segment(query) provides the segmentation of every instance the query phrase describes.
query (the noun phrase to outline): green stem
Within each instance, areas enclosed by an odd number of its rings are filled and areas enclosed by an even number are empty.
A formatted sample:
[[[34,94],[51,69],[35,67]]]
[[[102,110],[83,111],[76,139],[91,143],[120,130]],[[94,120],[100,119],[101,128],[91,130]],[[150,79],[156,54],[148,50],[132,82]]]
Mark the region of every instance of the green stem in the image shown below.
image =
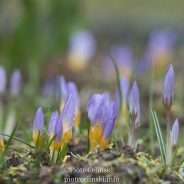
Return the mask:
[[[128,142],[129,146],[133,148],[134,150],[136,145],[136,141],[135,136],[136,138],[135,133],[136,133],[135,130],[135,117],[134,119],[131,115],[130,118],[130,122],[129,137],[129,141]]]
[[[167,146],[166,144],[167,148],[166,151],[167,149],[166,155],[167,153],[166,160],[167,164],[169,165],[171,163],[172,157],[172,152],[171,137],[171,133],[170,135],[171,128],[170,113],[171,115],[170,111],[169,109],[166,113],[167,123]]]

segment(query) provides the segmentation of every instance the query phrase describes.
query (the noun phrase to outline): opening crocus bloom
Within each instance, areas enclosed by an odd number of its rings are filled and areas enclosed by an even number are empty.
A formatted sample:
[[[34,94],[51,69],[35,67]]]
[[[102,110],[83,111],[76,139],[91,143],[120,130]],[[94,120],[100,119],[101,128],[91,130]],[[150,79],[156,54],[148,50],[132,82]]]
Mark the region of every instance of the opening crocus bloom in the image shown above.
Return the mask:
[[[64,106],[62,113],[62,117],[63,131],[63,139],[67,144],[72,138],[72,130],[74,122],[75,114],[75,101],[72,95],[73,94],[69,94],[69,95]]]
[[[111,134],[114,121],[112,122],[110,121],[110,117],[109,117],[114,111],[114,104],[113,106],[110,102],[110,98],[108,93],[104,93],[102,94],[95,94],[90,98],[87,109],[88,116],[90,120],[90,129],[89,134],[90,148],[91,150],[95,149],[97,145],[99,145],[101,149],[105,148],[109,142],[110,136]]]
[[[4,143],[3,138],[0,134],[0,155],[3,153],[4,149]]]
[[[0,67],[0,95],[3,95],[5,93],[7,82],[7,78],[5,69],[1,66]]]
[[[140,111],[139,96],[139,92],[138,87],[136,81],[134,81],[134,82],[131,89],[129,96],[129,109],[131,118],[135,119],[136,126],[138,126],[140,121]]]
[[[174,96],[175,81],[175,77],[174,70],[172,64],[169,64],[169,65],[165,74],[164,80],[163,82],[162,97],[163,104],[166,110],[170,110]]]
[[[34,122],[33,135],[33,140],[35,145],[40,146],[43,144],[44,132],[44,114],[42,108],[43,107],[39,107],[37,110],[37,111],[34,118]]]
[[[172,127],[171,134],[171,145],[174,146],[177,144],[179,132],[179,126],[178,119],[176,119]]]
[[[11,78],[10,85],[10,92],[11,96],[15,97],[19,96],[19,94],[20,92],[22,79],[20,69],[19,71],[18,69],[14,71]]]

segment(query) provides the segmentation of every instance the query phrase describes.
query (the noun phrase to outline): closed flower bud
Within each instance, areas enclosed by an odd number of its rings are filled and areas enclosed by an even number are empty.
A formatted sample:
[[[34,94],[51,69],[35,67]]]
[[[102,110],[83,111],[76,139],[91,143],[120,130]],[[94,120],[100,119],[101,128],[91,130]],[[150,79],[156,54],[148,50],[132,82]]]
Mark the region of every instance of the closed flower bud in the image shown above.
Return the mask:
[[[174,146],[177,144],[179,132],[179,126],[178,119],[176,119],[172,127],[171,134],[171,145]]]
[[[165,74],[164,80],[163,82],[162,97],[163,104],[166,110],[170,110],[174,96],[175,81],[175,77],[174,70],[172,64],[169,64],[169,65]]]
[[[37,111],[34,118],[34,122],[33,135],[33,140],[35,145],[41,146],[43,142],[44,130],[44,114],[42,108],[43,107],[39,107],[37,110]]]
[[[129,109],[131,118],[135,119],[136,126],[137,125],[139,125],[140,117],[140,111],[139,96],[139,92],[138,87],[136,81],[134,81],[134,82],[131,89],[129,96]]]

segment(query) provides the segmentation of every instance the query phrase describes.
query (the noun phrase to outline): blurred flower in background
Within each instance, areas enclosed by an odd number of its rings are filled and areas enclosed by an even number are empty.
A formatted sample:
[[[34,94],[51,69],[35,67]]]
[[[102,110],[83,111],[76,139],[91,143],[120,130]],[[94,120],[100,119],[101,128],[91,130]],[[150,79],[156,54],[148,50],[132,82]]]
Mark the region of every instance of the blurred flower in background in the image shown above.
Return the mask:
[[[129,79],[131,75],[133,67],[133,55],[132,48],[126,45],[116,45],[111,48],[111,52],[112,56],[118,67],[119,71],[122,76],[124,76]],[[111,78],[115,73],[115,71],[113,66],[112,59],[110,56],[106,55],[102,60],[102,71],[105,75],[106,77]]]
[[[149,38],[148,45],[144,54],[139,63],[138,70],[140,74],[153,66],[154,67],[157,74],[162,73],[164,69],[172,60],[174,48],[174,45],[176,41],[176,36],[174,32],[164,29],[160,29],[162,30],[156,30],[152,31]]]
[[[73,71],[78,72],[85,69],[88,64],[94,55],[96,50],[96,42],[95,38],[91,32],[87,30],[81,30],[76,32],[75,32],[71,35],[70,39],[68,55],[68,64],[69,68]]]
[[[21,73],[19,69],[17,69],[13,71],[10,82],[10,95],[14,98],[18,97],[20,94],[22,82],[22,77]]]

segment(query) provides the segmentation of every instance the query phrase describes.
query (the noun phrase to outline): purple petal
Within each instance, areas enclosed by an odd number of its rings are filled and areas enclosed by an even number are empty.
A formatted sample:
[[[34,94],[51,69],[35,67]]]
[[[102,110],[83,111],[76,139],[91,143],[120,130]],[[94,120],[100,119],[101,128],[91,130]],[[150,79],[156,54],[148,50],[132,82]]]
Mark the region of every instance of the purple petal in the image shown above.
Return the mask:
[[[65,101],[68,95],[68,87],[66,82],[64,76],[60,76],[60,84],[61,90],[60,88],[61,92],[61,100],[64,101]]]
[[[63,131],[62,119],[62,115],[60,114],[59,118],[57,120],[54,133],[55,133],[55,141],[60,141],[62,137]]]
[[[44,114],[42,108],[43,107],[39,107],[37,110],[36,114],[35,112],[34,123],[34,131],[38,131],[36,130],[40,131],[43,131],[44,127]]]
[[[123,101],[123,103],[126,103],[127,98],[128,94],[129,86],[129,81],[126,77],[122,76],[120,78],[121,89]]]
[[[131,69],[132,65],[133,58],[132,49],[128,46],[123,46],[119,45],[117,46],[113,46],[112,49],[112,55],[115,61],[117,62],[118,66],[128,68],[126,69]]]
[[[56,124],[59,117],[58,111],[57,110],[53,111],[53,112],[50,119],[49,124],[48,131],[49,135],[52,133],[56,132],[55,131]]]
[[[114,104],[115,103],[111,102],[110,105],[106,106],[106,113],[104,123],[103,138],[110,138],[110,136],[111,136],[115,121],[115,117]]]
[[[75,102],[76,110],[79,110],[80,106],[80,100],[78,91],[76,86],[74,82],[70,81],[69,83],[68,81],[68,88],[70,95],[71,93],[73,97]]]
[[[65,103],[62,113],[62,119],[63,123],[66,123],[67,125],[66,129],[64,130],[65,132],[71,129],[73,126],[75,115],[75,101],[72,95],[70,93]]]
[[[175,77],[174,70],[172,64],[169,64],[169,65],[165,74],[164,80],[163,82],[162,97],[164,105],[164,106],[169,108],[171,106],[173,98],[174,98],[174,94],[175,82]]]
[[[136,117],[134,118],[138,119],[136,121],[136,125],[139,121],[140,115],[140,111],[139,96],[139,92],[138,87],[136,81],[134,81],[134,82],[131,89],[129,96],[129,106],[130,114],[134,116]]]
[[[179,126],[178,119],[176,119],[172,127],[171,134],[171,144],[174,146],[177,144],[179,132]]]
[[[16,69],[13,73],[11,78],[10,85],[10,92],[12,96],[17,97],[19,95],[21,87],[22,79],[21,73],[20,70]]]
[[[4,67],[0,66],[0,95],[4,94],[6,89],[7,81],[6,71],[5,71]]]
[[[104,93],[102,94],[93,94],[90,99],[88,103],[87,110],[88,116],[90,120],[90,121],[92,124],[97,123],[103,123],[104,119],[105,111],[105,105],[109,103],[109,97],[108,93]]]
[[[84,58],[89,61],[94,54],[96,48],[96,42],[93,35],[88,31],[86,30],[80,30],[82,31],[75,32],[72,36],[70,42],[70,54],[80,58]]]

